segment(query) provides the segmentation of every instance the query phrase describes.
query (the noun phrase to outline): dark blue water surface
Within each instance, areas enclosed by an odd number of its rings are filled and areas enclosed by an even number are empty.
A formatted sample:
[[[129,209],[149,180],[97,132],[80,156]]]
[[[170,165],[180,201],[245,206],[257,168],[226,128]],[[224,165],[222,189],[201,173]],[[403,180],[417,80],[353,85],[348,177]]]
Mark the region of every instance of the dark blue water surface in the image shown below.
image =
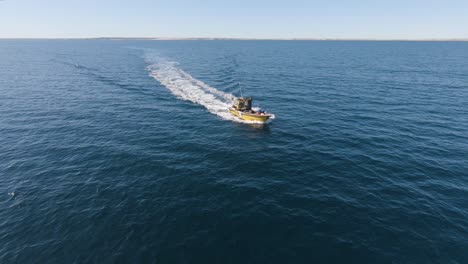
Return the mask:
[[[468,263],[468,42],[350,42],[306,41],[152,41],[70,40],[1,40],[0,45],[0,263],[366,263]],[[242,123],[225,114],[230,95],[238,96],[241,85],[244,94],[254,97],[255,104],[275,114],[273,122],[265,126]]]

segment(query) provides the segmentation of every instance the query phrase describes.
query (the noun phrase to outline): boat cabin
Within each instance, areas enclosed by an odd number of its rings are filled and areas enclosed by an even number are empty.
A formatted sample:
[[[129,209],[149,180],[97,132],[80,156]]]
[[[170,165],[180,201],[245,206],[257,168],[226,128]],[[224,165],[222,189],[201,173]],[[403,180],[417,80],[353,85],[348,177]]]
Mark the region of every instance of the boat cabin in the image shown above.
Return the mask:
[[[233,107],[237,110],[240,111],[251,111],[252,109],[252,98],[241,97],[236,99],[235,99]]]

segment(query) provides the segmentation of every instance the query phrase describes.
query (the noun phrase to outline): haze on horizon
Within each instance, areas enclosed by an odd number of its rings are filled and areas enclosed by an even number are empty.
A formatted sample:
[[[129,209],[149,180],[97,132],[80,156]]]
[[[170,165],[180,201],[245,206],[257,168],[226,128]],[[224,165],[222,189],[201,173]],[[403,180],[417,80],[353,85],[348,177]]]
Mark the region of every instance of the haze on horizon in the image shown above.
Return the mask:
[[[186,0],[137,0],[133,1],[115,0],[102,0],[98,1],[86,0],[0,0],[0,38],[74,38],[121,37],[216,38],[293,38],[360,39],[468,39],[468,1],[456,0],[439,1],[433,0],[397,0],[384,2],[365,0],[360,1],[328,0],[311,1],[301,0],[280,1],[254,0],[222,1],[208,0],[204,1]]]

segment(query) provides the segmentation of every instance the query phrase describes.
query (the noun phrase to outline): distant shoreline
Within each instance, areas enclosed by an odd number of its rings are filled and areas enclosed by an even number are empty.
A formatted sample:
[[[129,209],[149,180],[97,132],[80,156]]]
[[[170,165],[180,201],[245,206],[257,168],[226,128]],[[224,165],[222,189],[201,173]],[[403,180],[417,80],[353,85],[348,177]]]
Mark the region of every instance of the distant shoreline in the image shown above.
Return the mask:
[[[249,41],[315,41],[374,41],[378,42],[383,41],[422,42],[468,42],[468,38],[464,39],[420,39],[362,39],[328,38],[215,38],[204,37],[198,38],[193,37],[182,38],[160,37],[100,37],[82,38],[76,37],[78,38],[0,38],[0,40],[145,40],[168,41],[194,41],[205,40],[218,41],[226,40]]]

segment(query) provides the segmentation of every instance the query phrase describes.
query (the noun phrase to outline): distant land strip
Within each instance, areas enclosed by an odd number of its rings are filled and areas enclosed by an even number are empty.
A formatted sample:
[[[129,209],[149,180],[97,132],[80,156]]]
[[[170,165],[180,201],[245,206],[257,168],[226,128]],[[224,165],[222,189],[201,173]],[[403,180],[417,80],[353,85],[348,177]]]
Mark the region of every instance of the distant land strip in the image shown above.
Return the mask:
[[[1,38],[0,36],[0,40],[57,40],[164,40],[168,41],[179,40],[238,40],[261,40],[270,41],[274,40],[287,41],[438,41],[442,42],[446,41],[463,42],[468,42],[468,38],[450,38],[436,39],[438,38],[430,39],[401,39],[397,38],[393,39],[383,39],[361,38],[239,38],[217,37],[83,37],[59,38],[61,37],[53,38],[30,38],[26,37],[12,38]]]

